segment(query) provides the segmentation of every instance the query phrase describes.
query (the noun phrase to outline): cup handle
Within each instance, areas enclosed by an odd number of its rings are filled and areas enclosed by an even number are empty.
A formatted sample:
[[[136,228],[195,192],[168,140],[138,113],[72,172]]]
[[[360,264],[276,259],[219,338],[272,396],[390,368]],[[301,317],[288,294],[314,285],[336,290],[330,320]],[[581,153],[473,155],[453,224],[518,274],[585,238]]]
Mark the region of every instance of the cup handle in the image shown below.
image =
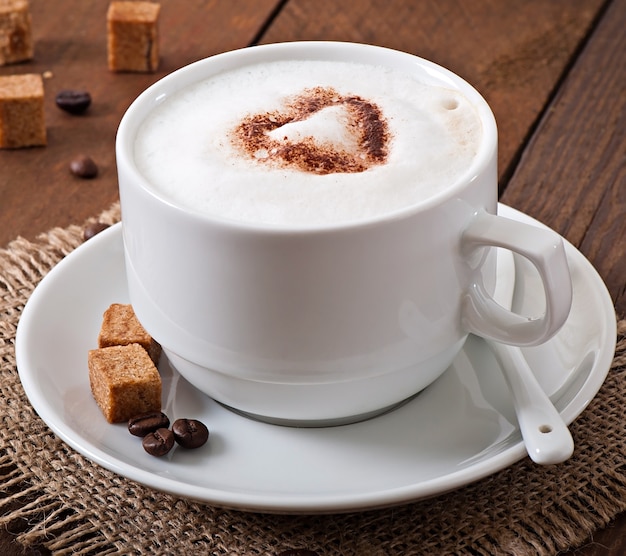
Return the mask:
[[[546,299],[546,309],[543,316],[535,318],[520,315],[502,307],[487,292],[481,281],[472,283],[464,296],[462,310],[462,323],[465,329],[482,337],[503,343],[520,346],[532,346],[547,342],[562,326],[568,317],[572,301],[572,283],[562,238],[553,231],[480,211],[476,213],[462,236],[462,251],[469,257],[478,249],[490,246],[506,248],[530,260],[537,269],[542,280]]]

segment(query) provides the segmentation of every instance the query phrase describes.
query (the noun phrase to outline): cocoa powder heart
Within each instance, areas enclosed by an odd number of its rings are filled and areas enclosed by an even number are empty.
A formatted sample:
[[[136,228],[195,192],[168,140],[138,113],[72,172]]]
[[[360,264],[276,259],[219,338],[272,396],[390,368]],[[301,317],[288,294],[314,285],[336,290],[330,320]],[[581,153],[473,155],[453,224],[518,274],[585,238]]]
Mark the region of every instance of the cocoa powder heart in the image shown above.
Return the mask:
[[[390,136],[387,123],[380,109],[376,104],[358,96],[341,95],[331,87],[318,87],[304,90],[299,94],[287,100],[284,110],[249,115],[234,129],[233,142],[238,149],[257,161],[316,174],[345,173],[362,172],[375,165],[382,164],[386,161]],[[323,109],[340,106],[348,115],[345,132],[349,135],[355,148],[331,142],[320,141],[317,137],[308,136],[295,141],[284,137],[281,141],[271,136],[271,132],[291,123],[304,121]]]

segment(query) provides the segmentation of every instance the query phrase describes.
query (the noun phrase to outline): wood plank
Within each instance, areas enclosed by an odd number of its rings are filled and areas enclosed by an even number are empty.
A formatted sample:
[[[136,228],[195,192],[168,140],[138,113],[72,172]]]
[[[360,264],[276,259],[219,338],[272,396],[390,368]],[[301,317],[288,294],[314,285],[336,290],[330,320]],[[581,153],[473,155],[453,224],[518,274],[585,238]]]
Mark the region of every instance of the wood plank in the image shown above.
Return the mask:
[[[159,71],[153,74],[110,73],[107,67],[106,36],[106,13],[109,1],[64,0],[62,4],[45,0],[31,0],[35,57],[34,61],[0,68],[0,75],[52,72],[52,77],[45,80],[45,106],[48,134],[48,146],[14,151],[0,150],[0,247],[18,235],[30,238],[53,227],[79,223],[108,207],[117,197],[117,181],[114,154],[115,133],[123,112],[139,93],[162,76],[193,61],[224,51],[247,46],[255,37],[277,5],[279,0],[238,0],[231,2],[188,0],[183,4],[170,0],[161,0],[160,39],[161,60]],[[80,117],[66,115],[56,107],[54,101],[57,92],[65,88],[85,88],[92,93],[93,103],[87,114]],[[99,165],[100,175],[94,180],[82,180],[69,174],[69,161],[81,152],[90,155]]]
[[[513,0],[476,0],[470,3],[459,0],[423,0],[419,2],[406,2],[402,0],[355,0],[350,2],[291,0],[263,37],[263,43],[299,40],[332,40],[364,42],[406,51],[439,63],[465,78],[481,92],[492,107],[498,122],[500,137],[499,165],[501,180],[506,179],[520,149],[577,48],[588,32],[604,0]]]
[[[589,42],[572,68],[529,144],[503,196],[503,201],[547,223],[579,248],[587,256],[606,282],[620,315],[626,315],[626,37],[626,0],[614,0]]]

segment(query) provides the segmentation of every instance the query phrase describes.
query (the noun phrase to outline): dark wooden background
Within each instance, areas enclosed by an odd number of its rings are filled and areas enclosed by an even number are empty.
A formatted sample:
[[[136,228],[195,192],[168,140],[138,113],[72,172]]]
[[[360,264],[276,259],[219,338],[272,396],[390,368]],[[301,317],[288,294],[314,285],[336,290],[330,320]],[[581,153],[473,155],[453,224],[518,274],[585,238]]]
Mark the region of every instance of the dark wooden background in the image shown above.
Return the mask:
[[[161,0],[161,63],[157,74],[109,73],[106,62],[106,0],[31,0],[35,53],[34,61],[0,68],[0,75],[47,71],[45,104],[48,133],[48,147],[0,152],[0,248],[19,235],[31,239],[53,227],[80,223],[102,211],[118,198],[114,152],[115,131],[125,109],[142,90],[162,76],[186,64],[217,53],[254,44],[299,40],[339,40],[371,43],[410,52],[442,64],[474,84],[493,107],[500,131],[499,176],[502,201],[545,222],[579,248],[590,260],[606,282],[621,318],[626,312],[626,0],[354,0],[344,2],[329,0]],[[587,546],[569,555],[618,556],[626,553],[626,515],[591,538]],[[84,88],[91,92],[94,104],[84,116],[70,116],[56,108],[53,97],[64,88]],[[70,174],[69,162],[79,154],[87,154],[97,162],[101,172],[95,180],[83,180]],[[1,534],[8,555],[16,550],[7,533]]]

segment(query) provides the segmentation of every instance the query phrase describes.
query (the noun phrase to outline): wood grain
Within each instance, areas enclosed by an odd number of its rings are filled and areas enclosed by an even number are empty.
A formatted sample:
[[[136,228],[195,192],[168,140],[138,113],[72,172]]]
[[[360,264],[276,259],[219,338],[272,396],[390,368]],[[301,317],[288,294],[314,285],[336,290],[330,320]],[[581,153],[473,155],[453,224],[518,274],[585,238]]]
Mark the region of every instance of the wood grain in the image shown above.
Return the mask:
[[[616,305],[617,312],[623,317],[626,313],[626,36],[626,0],[616,0],[610,7],[591,38],[572,67],[532,138],[502,198],[507,203],[545,222],[582,250],[603,277]]]
[[[107,69],[106,24],[107,0],[85,2],[80,0],[31,0],[35,54],[34,61],[0,68],[0,75],[50,72],[53,76],[45,80],[45,107],[48,135],[47,147],[15,150],[0,150],[0,247],[19,235],[30,238],[53,227],[79,223],[105,209],[118,197],[114,147],[116,129],[126,108],[139,93],[162,76],[186,64],[222,51],[248,46],[263,27],[277,4],[277,0],[263,0],[226,2],[199,0],[187,0],[182,4],[173,0],[161,0],[160,39],[161,61],[158,72],[153,74],[113,73]],[[69,116],[57,108],[54,101],[57,92],[64,88],[89,90],[94,102],[85,116]],[[81,153],[91,156],[99,166],[100,174],[95,180],[83,180],[70,174],[69,162]]]

